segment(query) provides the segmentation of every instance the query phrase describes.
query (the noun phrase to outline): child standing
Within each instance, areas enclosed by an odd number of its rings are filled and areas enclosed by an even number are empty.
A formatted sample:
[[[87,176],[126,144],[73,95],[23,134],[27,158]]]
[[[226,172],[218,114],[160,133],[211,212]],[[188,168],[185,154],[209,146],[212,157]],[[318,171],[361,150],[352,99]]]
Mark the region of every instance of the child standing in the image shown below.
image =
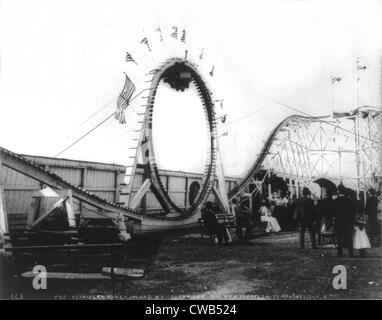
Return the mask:
[[[363,216],[357,216],[355,220],[354,230],[355,230],[353,237],[353,247],[354,249],[358,249],[360,254],[360,257],[364,258],[366,255],[366,249],[371,247],[370,244],[368,236],[367,236],[365,228],[366,222]]]

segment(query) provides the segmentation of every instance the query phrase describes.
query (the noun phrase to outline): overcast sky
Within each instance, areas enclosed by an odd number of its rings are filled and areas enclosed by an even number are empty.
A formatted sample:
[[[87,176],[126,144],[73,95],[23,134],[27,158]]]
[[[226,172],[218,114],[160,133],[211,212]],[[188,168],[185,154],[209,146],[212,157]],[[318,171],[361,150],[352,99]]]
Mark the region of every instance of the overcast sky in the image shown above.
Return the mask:
[[[218,112],[228,114],[227,122],[218,132],[230,132],[220,140],[227,175],[242,175],[251,164],[271,130],[285,117],[295,112],[262,97],[259,93],[314,115],[328,114],[332,111],[330,76],[340,76],[343,80],[335,85],[334,100],[337,112],[356,108],[356,57],[368,68],[360,75],[360,104],[381,108],[382,1],[262,1],[246,0],[230,1],[194,0],[190,1],[170,0],[153,1],[109,0],[44,0],[2,0],[0,10],[1,53],[0,86],[0,145],[20,153],[53,156],[94,126],[115,110],[115,98],[122,88],[124,79],[123,71],[130,73],[132,67],[124,61],[125,51],[138,53],[139,70],[143,75],[147,68],[160,63],[161,59],[172,55],[174,43],[168,43],[161,56],[144,50],[139,42],[143,35],[153,37],[155,28],[160,25],[165,36],[171,32],[170,27],[176,25],[187,30],[188,39],[187,48],[196,52],[204,47],[206,55],[203,68],[207,69],[215,65],[214,77],[207,78],[217,99],[224,99],[224,109]],[[155,146],[160,168],[200,172],[205,151],[203,114],[195,90],[191,89],[183,93],[174,92],[165,85],[161,85],[154,115]],[[133,129],[137,129],[134,115],[141,101],[136,100],[127,112],[127,125],[120,125],[113,118],[61,156],[68,158],[127,164],[131,153]],[[104,105],[105,109],[81,126],[78,125]],[[135,81],[139,72],[135,70]]]

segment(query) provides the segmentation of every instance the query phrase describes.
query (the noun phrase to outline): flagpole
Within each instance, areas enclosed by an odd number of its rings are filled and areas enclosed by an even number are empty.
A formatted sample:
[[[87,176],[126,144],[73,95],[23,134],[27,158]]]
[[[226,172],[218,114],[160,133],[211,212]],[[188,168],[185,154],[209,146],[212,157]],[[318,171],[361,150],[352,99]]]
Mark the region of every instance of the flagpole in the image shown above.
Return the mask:
[[[359,145],[358,126],[359,122],[358,115],[357,113],[354,119],[354,128],[355,138],[356,158],[356,162],[357,182],[357,199],[359,199],[360,187],[360,171],[359,150]],[[359,70],[360,66],[359,63],[359,59],[357,56],[356,63],[356,96],[357,102],[356,100],[357,108],[357,112],[359,108]]]
[[[357,58],[356,63],[356,91],[357,105],[357,109],[359,109],[359,58]]]
[[[331,94],[332,110],[332,117],[334,117],[334,88],[333,75],[331,78]]]

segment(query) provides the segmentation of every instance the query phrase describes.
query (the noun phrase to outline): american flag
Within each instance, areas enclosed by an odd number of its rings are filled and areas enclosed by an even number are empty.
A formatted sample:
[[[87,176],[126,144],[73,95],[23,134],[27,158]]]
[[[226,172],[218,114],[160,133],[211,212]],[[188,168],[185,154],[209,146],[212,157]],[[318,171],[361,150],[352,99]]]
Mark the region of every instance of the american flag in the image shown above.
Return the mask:
[[[151,50],[151,49],[149,45],[149,43],[147,37],[145,37],[141,40],[141,44],[145,44],[147,47],[150,52]]]
[[[126,52],[126,62],[134,62],[136,65],[137,63],[132,57],[129,53],[130,52]]]
[[[181,41],[184,43],[186,43],[186,31],[184,28],[182,32]]]
[[[178,39],[178,27],[174,26],[173,25],[172,30],[174,30],[172,34],[171,33],[171,37],[175,38],[173,39]]]
[[[132,96],[136,89],[134,84],[129,77],[125,74],[125,83],[123,88],[117,100],[117,109],[115,114],[115,118],[120,122],[118,123],[124,124],[126,123],[125,116],[125,110],[129,104]]]

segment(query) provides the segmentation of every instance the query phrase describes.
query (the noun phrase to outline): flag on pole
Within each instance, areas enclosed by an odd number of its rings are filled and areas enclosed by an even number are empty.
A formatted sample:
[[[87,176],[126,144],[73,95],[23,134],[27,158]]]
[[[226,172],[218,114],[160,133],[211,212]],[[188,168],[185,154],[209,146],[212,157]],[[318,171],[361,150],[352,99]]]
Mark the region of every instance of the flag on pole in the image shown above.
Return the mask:
[[[224,123],[225,123],[227,118],[227,114],[223,115],[221,118],[221,122]]]
[[[172,30],[174,30],[172,34],[171,33],[171,37],[175,38],[173,39],[178,39],[178,27],[174,26],[173,25]]]
[[[141,40],[141,44],[145,44],[147,47],[150,52],[151,50],[151,49],[149,45],[149,43],[147,37],[145,37]]]
[[[186,43],[186,31],[184,28],[182,32],[181,41],[184,43]]]
[[[117,109],[115,114],[115,118],[120,122],[118,123],[124,124],[126,123],[125,116],[125,110],[129,104],[132,96],[135,90],[136,89],[134,84],[126,74],[125,75],[125,83],[123,88],[117,100]]]
[[[202,58],[203,60],[204,52],[204,48],[202,48],[202,50],[199,56],[200,61]]]
[[[214,73],[215,64],[212,69],[209,73],[209,74],[211,77],[215,74]]]
[[[136,65],[137,63],[132,57],[129,53],[130,52],[126,52],[126,62],[134,62]]]
[[[339,82],[343,80],[342,79],[341,77],[331,77],[331,81],[333,85],[335,82]]]

